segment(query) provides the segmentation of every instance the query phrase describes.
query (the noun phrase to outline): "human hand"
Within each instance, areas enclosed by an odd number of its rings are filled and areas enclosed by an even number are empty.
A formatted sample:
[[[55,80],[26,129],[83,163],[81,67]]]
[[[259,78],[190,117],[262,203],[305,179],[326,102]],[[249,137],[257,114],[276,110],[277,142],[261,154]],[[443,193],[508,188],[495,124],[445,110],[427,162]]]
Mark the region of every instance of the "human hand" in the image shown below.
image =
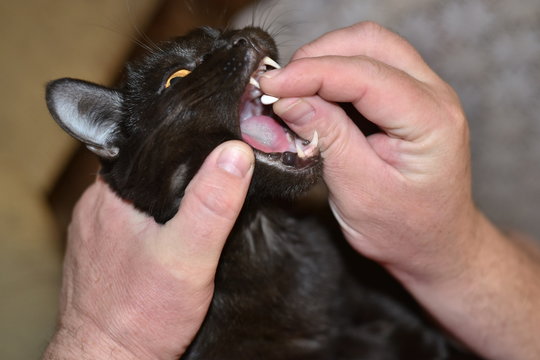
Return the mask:
[[[242,206],[253,170],[253,153],[247,145],[239,141],[221,145],[211,153],[187,189],[176,216],[164,225],[160,225],[117,197],[103,181],[99,180],[88,189],[76,207],[69,232],[61,298],[59,328],[43,359],[177,359],[189,345],[204,319],[213,294],[213,281],[222,248]]]
[[[433,277],[450,276],[463,269],[463,262],[471,261],[477,246],[472,239],[478,216],[471,195],[468,127],[459,101],[454,91],[427,66],[412,46],[399,36],[375,24],[363,23],[330,33],[300,49],[285,68],[269,72],[260,81],[264,92],[283,99],[274,104],[274,111],[286,121],[295,131],[309,140],[317,130],[324,163],[324,178],[329,188],[331,206],[349,242],[360,252],[384,265],[397,276]],[[383,132],[366,137],[334,102],[351,102],[361,114],[381,128]]]
[[[285,68],[266,73],[259,83],[264,92],[281,98],[274,106],[274,111],[286,121],[293,130],[308,140],[317,130],[324,163],[324,177],[329,189],[330,203],[347,239],[358,251],[385,266],[449,332],[488,359],[537,359],[540,353],[536,335],[540,330],[535,312],[540,302],[540,264],[527,247],[504,235],[475,208],[472,199],[468,125],[455,92],[428,67],[411,45],[397,35],[373,23],[362,23],[332,32],[301,48]],[[335,102],[351,102],[359,112],[382,129],[382,133],[364,136]]]

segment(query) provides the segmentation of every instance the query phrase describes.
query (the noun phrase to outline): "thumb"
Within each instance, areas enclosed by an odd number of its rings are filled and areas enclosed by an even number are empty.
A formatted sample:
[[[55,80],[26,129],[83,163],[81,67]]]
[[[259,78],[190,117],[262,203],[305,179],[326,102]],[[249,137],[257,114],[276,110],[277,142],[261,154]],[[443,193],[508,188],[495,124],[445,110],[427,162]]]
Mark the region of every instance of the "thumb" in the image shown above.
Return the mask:
[[[236,220],[244,202],[254,168],[254,156],[250,147],[245,143],[238,141],[230,141],[219,146],[209,155],[196,175],[187,187],[178,212],[165,226],[165,235],[160,246],[167,250],[162,252],[172,263],[185,269],[215,270],[224,244]]]

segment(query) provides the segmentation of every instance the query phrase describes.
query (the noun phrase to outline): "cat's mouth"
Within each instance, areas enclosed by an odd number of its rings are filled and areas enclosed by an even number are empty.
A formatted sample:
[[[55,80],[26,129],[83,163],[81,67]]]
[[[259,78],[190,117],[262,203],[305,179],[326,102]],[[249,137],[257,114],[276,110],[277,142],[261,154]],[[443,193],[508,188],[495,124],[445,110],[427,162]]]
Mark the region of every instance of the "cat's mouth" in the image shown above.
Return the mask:
[[[242,139],[254,149],[257,160],[298,169],[304,169],[314,165],[320,160],[320,153],[318,147],[318,136],[316,131],[310,141],[301,138],[285,125],[283,121],[273,113],[271,103],[277,100],[263,94],[258,85],[259,78],[267,70],[279,67],[276,62],[266,56],[260,62],[252,75],[241,98],[240,105],[239,120]]]

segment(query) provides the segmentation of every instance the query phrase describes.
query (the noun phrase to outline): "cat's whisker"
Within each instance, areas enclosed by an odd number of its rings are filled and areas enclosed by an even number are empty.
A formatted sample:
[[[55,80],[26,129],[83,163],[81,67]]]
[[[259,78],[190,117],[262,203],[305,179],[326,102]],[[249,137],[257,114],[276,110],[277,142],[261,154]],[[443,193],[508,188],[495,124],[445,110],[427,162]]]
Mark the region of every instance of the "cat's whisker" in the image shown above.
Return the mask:
[[[129,16],[130,26],[135,30],[139,37],[137,38],[133,36],[134,41],[140,46],[144,49],[150,53],[157,52],[155,51],[163,52],[159,45],[155,42],[136,24],[135,19],[133,5],[130,1],[126,0],[126,5]]]

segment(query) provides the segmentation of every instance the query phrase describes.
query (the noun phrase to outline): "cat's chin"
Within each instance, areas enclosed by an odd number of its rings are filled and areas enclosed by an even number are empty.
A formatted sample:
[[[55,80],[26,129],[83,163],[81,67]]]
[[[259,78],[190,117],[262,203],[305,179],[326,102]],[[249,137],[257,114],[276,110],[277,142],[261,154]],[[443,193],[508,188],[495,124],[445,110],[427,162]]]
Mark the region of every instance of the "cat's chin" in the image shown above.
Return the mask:
[[[322,176],[322,168],[323,164],[320,157],[314,158],[310,161],[309,165],[302,168],[293,168],[281,164],[273,160],[267,160],[274,154],[265,154],[255,150],[256,163],[254,173],[248,195],[248,200],[253,204],[259,200],[274,199],[282,199],[291,200],[301,195],[309,190],[321,180]]]

